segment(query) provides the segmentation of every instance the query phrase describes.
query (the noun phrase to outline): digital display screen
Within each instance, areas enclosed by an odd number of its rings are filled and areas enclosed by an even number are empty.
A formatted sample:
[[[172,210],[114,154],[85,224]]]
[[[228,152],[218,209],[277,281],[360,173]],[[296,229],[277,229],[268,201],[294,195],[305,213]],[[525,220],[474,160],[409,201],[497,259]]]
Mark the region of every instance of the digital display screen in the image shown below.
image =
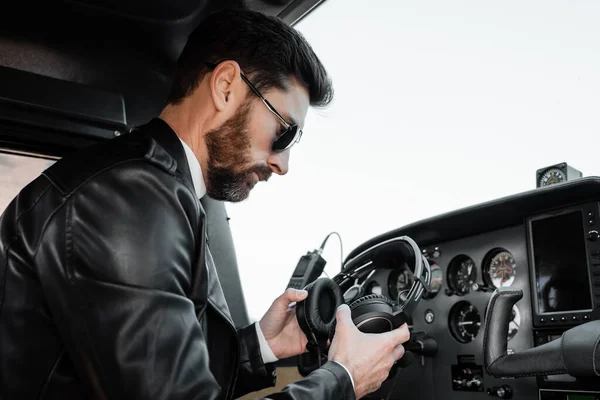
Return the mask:
[[[303,277],[307,269],[308,263],[306,260],[302,260],[297,266],[293,273],[293,276],[296,277]]]
[[[581,211],[574,211],[568,213],[532,221],[531,226],[532,245],[538,298],[538,313],[566,312],[592,309],[592,303],[584,235],[583,216]]]

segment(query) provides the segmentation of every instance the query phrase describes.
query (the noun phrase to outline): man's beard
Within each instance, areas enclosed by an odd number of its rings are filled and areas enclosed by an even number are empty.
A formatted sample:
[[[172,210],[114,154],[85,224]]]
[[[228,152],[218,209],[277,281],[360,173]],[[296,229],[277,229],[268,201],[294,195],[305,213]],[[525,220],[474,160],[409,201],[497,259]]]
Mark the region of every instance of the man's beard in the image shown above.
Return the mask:
[[[235,115],[224,123],[220,127],[206,133],[205,137],[208,153],[207,166],[207,194],[213,199],[231,202],[239,202],[244,200],[248,197],[253,185],[254,178],[252,173],[256,173],[266,180],[271,174],[271,169],[265,165],[252,165],[251,146],[251,141],[247,126],[250,109],[250,101],[241,107]]]

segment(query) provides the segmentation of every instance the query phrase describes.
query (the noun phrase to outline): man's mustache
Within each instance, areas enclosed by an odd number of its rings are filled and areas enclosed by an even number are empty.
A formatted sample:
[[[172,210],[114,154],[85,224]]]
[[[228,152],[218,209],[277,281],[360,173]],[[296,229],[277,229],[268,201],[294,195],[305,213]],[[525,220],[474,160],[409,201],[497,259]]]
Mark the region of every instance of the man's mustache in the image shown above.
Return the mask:
[[[272,171],[269,167],[265,166],[257,166],[252,168],[252,169],[248,171],[248,174],[256,173],[261,181],[268,181],[272,174]]]

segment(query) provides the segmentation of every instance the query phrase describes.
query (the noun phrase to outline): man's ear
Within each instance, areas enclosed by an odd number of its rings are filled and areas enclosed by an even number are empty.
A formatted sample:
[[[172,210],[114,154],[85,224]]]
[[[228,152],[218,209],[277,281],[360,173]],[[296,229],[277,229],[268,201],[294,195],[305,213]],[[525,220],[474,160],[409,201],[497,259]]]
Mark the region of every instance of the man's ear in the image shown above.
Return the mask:
[[[241,68],[238,63],[234,61],[228,60],[220,63],[213,71],[209,82],[211,95],[214,103],[217,110],[222,112],[226,110],[230,105],[235,103],[237,99],[235,94],[239,97],[240,95],[236,93],[235,87],[239,86]]]

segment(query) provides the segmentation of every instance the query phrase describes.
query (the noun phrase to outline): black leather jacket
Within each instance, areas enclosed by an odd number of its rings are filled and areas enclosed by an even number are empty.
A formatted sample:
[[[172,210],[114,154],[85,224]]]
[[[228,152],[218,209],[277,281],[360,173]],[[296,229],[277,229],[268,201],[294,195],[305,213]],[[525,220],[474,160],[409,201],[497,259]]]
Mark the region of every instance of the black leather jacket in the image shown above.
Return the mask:
[[[229,399],[275,384],[275,365],[263,363],[254,325],[235,330],[206,242],[205,215],[194,190],[184,151],[175,133],[160,118],[133,132],[83,150],[56,163],[21,191],[0,218],[0,396],[1,400],[54,399]],[[328,362],[319,370],[269,397],[273,399],[354,399],[351,380],[340,365]]]

